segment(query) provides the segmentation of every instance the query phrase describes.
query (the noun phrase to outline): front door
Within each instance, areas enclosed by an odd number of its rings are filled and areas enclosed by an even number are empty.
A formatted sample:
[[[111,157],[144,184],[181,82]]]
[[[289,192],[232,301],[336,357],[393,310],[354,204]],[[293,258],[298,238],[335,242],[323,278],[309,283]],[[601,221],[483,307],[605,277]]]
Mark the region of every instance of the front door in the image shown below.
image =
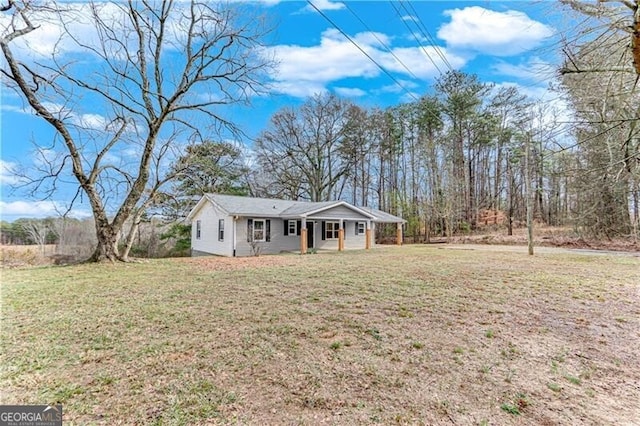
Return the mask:
[[[306,222],[307,236],[307,247],[309,248],[313,248],[314,246],[314,223],[309,221]]]

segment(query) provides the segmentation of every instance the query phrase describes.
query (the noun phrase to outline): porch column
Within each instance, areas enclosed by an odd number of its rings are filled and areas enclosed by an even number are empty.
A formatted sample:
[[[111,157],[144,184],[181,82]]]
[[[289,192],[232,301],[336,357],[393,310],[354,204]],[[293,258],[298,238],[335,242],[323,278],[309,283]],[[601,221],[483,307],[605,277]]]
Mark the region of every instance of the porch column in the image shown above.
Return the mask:
[[[400,223],[397,223],[396,243],[398,245],[402,245],[402,237],[403,239],[402,232],[402,223],[398,222]]]
[[[371,248],[371,228],[370,221],[367,221],[366,223],[365,238],[365,249],[368,250]]]
[[[340,220],[339,224],[338,243],[338,250],[343,252],[344,248],[344,225],[343,220]]]
[[[306,220],[304,217],[301,221],[300,238],[300,248],[301,254],[306,254],[307,252],[307,241],[308,243],[307,236]]]

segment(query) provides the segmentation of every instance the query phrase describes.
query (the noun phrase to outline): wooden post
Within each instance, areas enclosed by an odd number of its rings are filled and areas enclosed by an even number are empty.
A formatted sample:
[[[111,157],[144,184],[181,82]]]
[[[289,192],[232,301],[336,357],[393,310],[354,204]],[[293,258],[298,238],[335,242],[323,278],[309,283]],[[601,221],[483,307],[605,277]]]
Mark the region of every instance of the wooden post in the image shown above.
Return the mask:
[[[300,236],[301,240],[300,241],[300,246],[301,254],[306,254],[307,252],[307,231],[306,227],[303,227],[300,231]]]
[[[339,230],[338,246],[338,250],[341,251],[345,250],[344,249],[344,229],[341,227]]]
[[[368,250],[371,248],[371,230],[367,223],[367,227],[365,233],[365,249]]]
[[[397,228],[396,243],[398,246],[402,245],[402,238],[403,240],[402,231],[402,223],[397,223]]]

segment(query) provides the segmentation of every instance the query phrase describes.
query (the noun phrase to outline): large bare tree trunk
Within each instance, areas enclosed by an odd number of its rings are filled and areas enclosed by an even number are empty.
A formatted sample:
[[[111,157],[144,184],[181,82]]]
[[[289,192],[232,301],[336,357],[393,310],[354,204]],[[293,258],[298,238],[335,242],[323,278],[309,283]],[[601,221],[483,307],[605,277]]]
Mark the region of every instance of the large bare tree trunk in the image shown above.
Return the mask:
[[[98,243],[92,255],[88,260],[94,262],[107,260],[113,262],[122,260],[126,260],[119,254],[118,246],[119,238],[119,232],[115,230],[113,226],[107,223],[100,226],[96,220],[96,235],[98,239]]]
[[[237,133],[235,126],[219,115],[220,105],[246,103],[253,94],[262,91],[264,72],[273,65],[272,60],[254,53],[266,32],[261,19],[252,19],[248,10],[205,1],[175,2],[129,2],[70,3],[60,7],[54,2],[43,4],[26,0],[11,0],[0,10],[8,15],[0,29],[0,46],[6,62],[1,71],[6,80],[21,94],[37,115],[53,127],[57,134],[54,144],[64,161],[49,164],[50,172],[34,180],[36,188],[48,178],[56,184],[68,174],[68,163],[78,185],[75,198],[84,192],[94,215],[97,246],[89,260],[127,260],[128,250],[119,254],[118,240],[124,225],[137,210],[151,203],[160,186],[175,177],[162,166],[162,159],[170,155],[176,139],[188,139],[190,135],[207,138],[196,118],[205,118],[208,127],[225,128]],[[14,41],[41,29],[38,20],[45,20],[57,26],[63,35],[49,58],[35,62],[26,54],[13,54],[21,48]],[[105,125],[92,127],[83,123],[82,98],[88,98],[104,108],[91,114],[104,120]],[[79,17],[93,24],[96,30],[91,36],[80,37],[73,29]],[[138,149],[133,164],[114,164],[112,159],[122,157],[120,150],[134,146]],[[65,56],[64,43],[72,43],[74,52],[86,54],[89,59],[78,64],[77,56]],[[217,93],[208,100],[196,95],[202,93]]]

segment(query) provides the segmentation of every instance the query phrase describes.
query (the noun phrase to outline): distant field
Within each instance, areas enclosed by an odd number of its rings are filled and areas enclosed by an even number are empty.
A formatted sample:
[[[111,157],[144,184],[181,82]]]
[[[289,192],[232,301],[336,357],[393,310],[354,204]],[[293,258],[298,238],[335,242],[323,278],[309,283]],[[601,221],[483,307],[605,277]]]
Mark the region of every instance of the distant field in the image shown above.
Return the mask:
[[[46,257],[55,254],[56,245],[46,245],[42,246],[34,245],[0,245],[0,266],[8,266],[31,265],[46,262]]]
[[[289,255],[239,259],[202,258],[158,260],[122,265],[86,265],[2,270],[2,302],[0,387],[2,404],[63,403],[66,424],[327,424],[586,425],[633,425],[640,419],[640,258],[629,256],[595,256],[567,253],[541,253],[531,258],[522,251],[448,249],[444,246],[406,246],[301,256]]]

